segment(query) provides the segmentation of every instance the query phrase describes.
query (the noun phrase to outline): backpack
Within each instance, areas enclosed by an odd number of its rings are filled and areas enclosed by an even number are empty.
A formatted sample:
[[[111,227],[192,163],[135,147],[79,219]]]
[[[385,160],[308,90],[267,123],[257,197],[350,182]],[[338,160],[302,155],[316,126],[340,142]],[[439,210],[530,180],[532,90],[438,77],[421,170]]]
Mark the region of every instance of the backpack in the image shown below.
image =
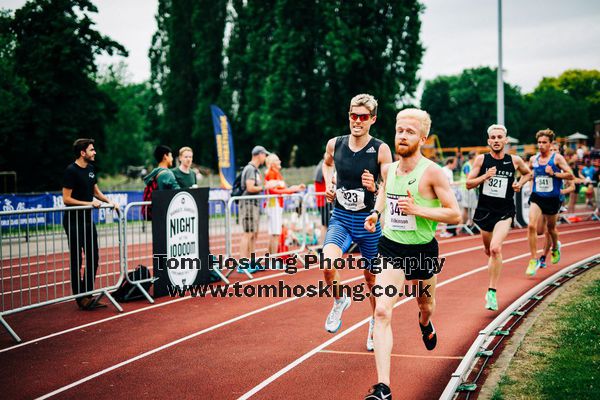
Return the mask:
[[[243,172],[246,167],[242,167],[238,172],[232,186],[231,197],[235,197],[242,196],[245,190],[243,186],[242,179]]]
[[[166,170],[163,169],[145,186],[143,194],[143,201],[152,201],[152,195],[153,191],[158,189],[158,179],[157,181],[158,176]],[[141,214],[143,219],[147,221],[152,221],[152,205],[143,205],[141,209]]]
[[[120,286],[116,291],[112,293],[114,299],[119,302],[125,302],[140,299],[145,297],[138,287],[129,283],[125,278]],[[148,268],[140,264],[135,270],[128,273],[129,278],[133,281],[138,281],[147,279],[151,277],[151,274]],[[141,284],[142,287],[148,292],[152,284],[151,280]]]

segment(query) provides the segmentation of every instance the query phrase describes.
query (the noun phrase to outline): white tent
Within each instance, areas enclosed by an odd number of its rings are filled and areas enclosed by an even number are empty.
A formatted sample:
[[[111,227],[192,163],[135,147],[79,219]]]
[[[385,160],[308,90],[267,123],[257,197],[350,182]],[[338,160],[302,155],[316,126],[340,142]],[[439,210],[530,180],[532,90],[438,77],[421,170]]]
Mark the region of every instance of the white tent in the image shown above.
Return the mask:
[[[519,143],[519,140],[516,138],[509,136],[507,136],[508,142],[510,144],[515,144]]]
[[[588,139],[588,136],[585,135],[578,132],[574,133],[574,134],[567,136],[567,142],[575,142],[580,140],[584,140]]]

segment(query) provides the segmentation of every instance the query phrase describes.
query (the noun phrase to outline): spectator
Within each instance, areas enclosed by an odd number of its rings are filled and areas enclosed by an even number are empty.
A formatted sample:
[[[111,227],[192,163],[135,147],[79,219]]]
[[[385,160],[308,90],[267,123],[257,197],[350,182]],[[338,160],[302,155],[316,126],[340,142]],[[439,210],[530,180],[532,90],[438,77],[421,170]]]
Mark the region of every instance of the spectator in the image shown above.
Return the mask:
[[[594,208],[595,195],[594,186],[594,179],[596,175],[596,169],[591,163],[590,158],[585,158],[585,166],[581,170],[579,174],[580,180],[581,178],[586,186],[585,192],[586,198],[586,205],[590,207]]]
[[[468,226],[472,225],[471,215],[470,210],[474,210],[476,208],[478,199],[476,190],[472,189],[468,190],[464,184],[466,182],[467,178],[473,167],[473,163],[477,153],[474,151],[470,151],[468,155],[468,160],[462,165],[460,179],[463,184],[461,187],[460,196],[456,196],[459,200],[459,204],[462,209],[462,221]]]
[[[276,154],[272,153],[266,157],[266,165],[268,169],[265,175],[265,182],[271,182],[273,186],[265,192],[270,195],[298,193],[306,188],[304,184],[287,187],[281,173],[281,161]],[[269,248],[269,253],[274,254],[278,252],[277,248],[282,230],[282,222],[284,198],[271,198],[266,201],[266,210],[269,220],[268,229],[270,237]]]
[[[196,173],[191,168],[192,163],[193,159],[193,150],[189,147],[182,147],[179,151],[179,167],[171,169],[180,188],[184,189],[197,187]]]
[[[145,184],[149,185],[155,178],[158,184],[157,189],[159,190],[180,189],[180,185],[178,183],[174,174],[170,169],[172,167],[173,161],[172,151],[168,146],[160,145],[155,148],[154,157],[158,164],[158,166],[148,175],[144,179]]]
[[[453,185],[454,181],[454,172],[453,172],[457,165],[457,161],[455,157],[449,157],[445,162],[445,164],[442,170],[448,181],[453,191],[456,195],[456,187]],[[441,229],[440,237],[446,238],[451,237],[456,235],[456,227],[448,229],[446,229],[446,225],[443,225]]]
[[[256,240],[258,236],[259,219],[260,215],[259,201],[254,199],[244,199],[239,201],[239,212],[244,233],[243,233],[240,244],[240,258],[246,258],[250,259],[251,254],[255,251]],[[255,146],[252,150],[252,159],[243,169],[241,175],[241,180],[243,192],[242,196],[255,196],[260,194],[266,188],[261,184],[263,179],[261,174],[258,168],[265,163],[266,158],[269,153],[263,146]],[[245,265],[251,271],[262,267],[258,265]]]
[[[63,226],[68,238],[70,254],[70,265],[72,293],[76,295],[93,291],[95,279],[99,263],[99,251],[97,231],[93,221],[92,210],[65,211],[63,219]],[[97,178],[93,164],[96,153],[94,146],[94,140],[81,138],[74,141],[73,149],[76,160],[66,168],[63,178],[62,192],[64,204],[68,207],[75,206],[92,206],[99,209],[102,201],[110,204],[117,210],[119,205],[111,201],[101,192],[97,184]],[[76,301],[79,307],[84,310],[88,310],[107,306],[98,302],[89,294],[84,297],[78,297]],[[83,262],[82,251],[85,256],[85,266],[83,270],[83,279],[81,278],[82,260]]]
[[[326,230],[329,224],[329,220],[331,216],[331,212],[333,207],[332,203],[326,202],[324,195],[316,196],[316,205],[319,211],[321,219],[321,224]],[[324,193],[326,190],[325,182],[322,169],[323,163],[323,157],[316,167],[314,173],[315,193]]]

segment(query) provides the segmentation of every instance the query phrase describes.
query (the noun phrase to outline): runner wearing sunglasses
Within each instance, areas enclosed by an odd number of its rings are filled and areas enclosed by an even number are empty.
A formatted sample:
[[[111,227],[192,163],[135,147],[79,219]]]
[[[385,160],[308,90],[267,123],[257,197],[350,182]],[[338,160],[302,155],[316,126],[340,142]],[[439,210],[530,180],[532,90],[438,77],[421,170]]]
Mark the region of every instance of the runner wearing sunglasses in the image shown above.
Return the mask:
[[[326,188],[326,197],[328,202],[334,202],[334,208],[324,241],[323,256],[332,263],[343,256],[344,244],[349,238],[357,244],[363,257],[369,262],[377,256],[377,247],[381,231],[379,223],[373,233],[364,229],[364,221],[375,204],[375,195],[377,191],[377,185],[383,165],[392,162],[391,149],[384,142],[371,136],[369,132],[372,125],[376,122],[377,102],[373,96],[366,94],[360,94],[351,99],[349,113],[349,122],[350,134],[333,138],[328,141],[323,164],[323,172]],[[342,312],[349,307],[351,302],[350,298],[340,293],[339,287],[340,277],[336,268],[324,269],[324,277],[327,284],[334,286],[334,304],[325,322],[325,327],[328,332],[335,333],[341,326]],[[366,282],[370,290],[375,281],[375,276],[366,268],[364,272]],[[367,350],[373,351],[372,329],[374,320],[371,319],[367,341]],[[375,299],[370,297],[372,316],[375,305]],[[332,182],[334,166],[337,173],[336,184]]]

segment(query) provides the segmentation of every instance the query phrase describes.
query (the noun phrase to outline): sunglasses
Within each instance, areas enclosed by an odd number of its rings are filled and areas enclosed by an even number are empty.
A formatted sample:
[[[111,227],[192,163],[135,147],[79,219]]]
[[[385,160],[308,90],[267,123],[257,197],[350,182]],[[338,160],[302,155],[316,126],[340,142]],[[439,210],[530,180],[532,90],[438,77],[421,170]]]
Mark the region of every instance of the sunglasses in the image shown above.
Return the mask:
[[[349,113],[349,116],[351,120],[355,121],[359,120],[362,122],[368,121],[371,117],[371,114],[365,114]]]

